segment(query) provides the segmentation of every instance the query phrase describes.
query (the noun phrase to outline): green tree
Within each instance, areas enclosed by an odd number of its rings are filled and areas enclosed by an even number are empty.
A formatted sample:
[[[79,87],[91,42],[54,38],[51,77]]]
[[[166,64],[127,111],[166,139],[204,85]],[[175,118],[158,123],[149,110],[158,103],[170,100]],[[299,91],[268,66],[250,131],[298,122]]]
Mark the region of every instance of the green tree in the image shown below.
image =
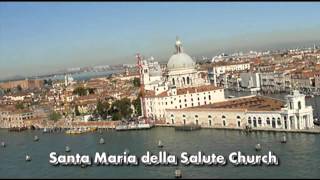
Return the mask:
[[[106,119],[108,115],[108,111],[110,106],[108,102],[102,102],[100,99],[97,103],[97,106],[94,114],[95,114],[99,116],[103,119]]]
[[[15,105],[16,109],[24,109],[24,104],[21,102],[19,102]]]
[[[109,111],[113,118],[111,119],[115,120],[119,120],[124,118],[126,119],[130,117],[132,115],[133,111],[131,107],[131,103],[130,99],[126,98],[124,98],[120,100],[115,100],[117,101],[113,102],[111,107]]]
[[[76,94],[80,96],[84,96],[87,95],[87,89],[83,87],[78,87],[74,89],[73,94]]]
[[[55,121],[59,121],[57,120],[61,119],[62,115],[59,113],[54,111],[49,114],[49,119]]]
[[[119,112],[112,114],[112,120],[121,120],[122,118]]]
[[[140,87],[140,78],[135,77],[133,80],[133,83],[134,87]]]
[[[138,99],[133,100],[133,102],[132,103],[135,109],[135,113],[137,116],[141,116],[142,113],[141,108],[141,99],[140,98],[141,96],[140,95],[136,98]]]

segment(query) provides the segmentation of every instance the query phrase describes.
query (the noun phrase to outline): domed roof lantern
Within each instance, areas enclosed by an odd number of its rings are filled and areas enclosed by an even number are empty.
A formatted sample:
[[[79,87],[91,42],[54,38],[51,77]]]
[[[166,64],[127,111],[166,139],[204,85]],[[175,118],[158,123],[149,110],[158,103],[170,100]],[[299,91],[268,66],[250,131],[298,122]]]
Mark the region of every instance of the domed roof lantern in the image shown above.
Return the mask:
[[[178,35],[176,38],[175,48],[176,46],[176,51],[177,55],[178,53],[182,53],[183,52],[182,45],[181,40],[180,42]]]

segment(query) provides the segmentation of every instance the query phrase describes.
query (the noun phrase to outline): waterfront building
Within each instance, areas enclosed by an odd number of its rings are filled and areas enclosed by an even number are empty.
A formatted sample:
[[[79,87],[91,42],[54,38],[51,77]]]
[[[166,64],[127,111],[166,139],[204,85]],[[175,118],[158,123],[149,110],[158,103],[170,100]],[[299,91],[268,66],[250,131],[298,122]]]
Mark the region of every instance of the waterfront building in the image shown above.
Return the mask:
[[[224,101],[202,106],[179,109],[167,109],[166,118],[167,124],[176,125],[190,124],[191,123],[199,125],[203,127],[224,128],[235,128],[242,129],[249,127],[256,129],[284,129],[288,130],[307,129],[314,128],[313,119],[313,110],[311,106],[305,106],[305,95],[299,93],[299,91],[293,91],[292,93],[286,96],[286,101],[284,101],[268,97],[255,95],[229,99]]]
[[[26,120],[31,120],[35,118],[34,112],[28,109],[17,109],[13,106],[4,105],[6,106],[0,106],[0,127],[3,128],[18,127],[22,127],[26,125]]]
[[[175,45],[176,53],[171,56],[167,64],[165,71],[163,71],[158,62],[143,60],[139,63],[140,67],[140,80],[143,86],[143,96],[141,99],[143,117],[148,117],[149,119],[160,120],[166,120],[166,109],[179,109],[199,106],[207,104],[210,104],[224,100],[224,89],[211,85],[206,75],[198,70],[195,62],[190,56],[183,51],[181,42],[178,38]]]

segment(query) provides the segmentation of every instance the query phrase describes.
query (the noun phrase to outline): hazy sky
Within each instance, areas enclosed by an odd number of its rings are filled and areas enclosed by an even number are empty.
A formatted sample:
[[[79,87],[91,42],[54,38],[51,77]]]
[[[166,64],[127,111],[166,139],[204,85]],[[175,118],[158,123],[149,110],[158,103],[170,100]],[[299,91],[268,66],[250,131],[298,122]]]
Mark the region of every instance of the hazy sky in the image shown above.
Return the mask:
[[[179,35],[185,50],[189,55],[199,55],[203,54],[213,56],[217,54],[231,50],[258,49],[262,47],[275,47],[280,44],[294,44],[320,40],[320,3],[316,2],[303,3],[295,2],[288,3],[266,2],[261,3],[243,2],[204,2],[200,3],[190,2],[179,2],[174,3],[166,2],[117,2],[97,2],[93,3],[87,2],[0,2],[0,79],[15,75],[35,75],[39,73],[52,72],[66,68],[122,63],[136,63],[135,53],[139,52],[146,56],[153,55],[156,59],[167,60],[174,51],[175,36]]]

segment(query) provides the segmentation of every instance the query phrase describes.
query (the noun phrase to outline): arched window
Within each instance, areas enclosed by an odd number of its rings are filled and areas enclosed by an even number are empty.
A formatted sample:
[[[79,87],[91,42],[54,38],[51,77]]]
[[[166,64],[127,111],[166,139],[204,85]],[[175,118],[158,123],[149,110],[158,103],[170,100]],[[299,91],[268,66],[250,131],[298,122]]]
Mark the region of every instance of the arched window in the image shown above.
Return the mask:
[[[183,85],[185,85],[186,84],[185,77],[183,77]]]
[[[301,103],[302,102],[298,101],[298,108],[300,111],[301,107]]]
[[[277,118],[277,125],[281,125],[281,123],[280,118]]]
[[[211,119],[213,117],[211,115],[207,115],[209,116],[207,117]]]
[[[227,121],[223,120],[223,126],[226,126],[226,122]]]
[[[175,85],[175,79],[173,77],[172,80],[173,85]]]
[[[226,118],[223,114],[222,117],[223,119]]]
[[[237,116],[237,119],[240,119],[240,116]]]
[[[198,115],[195,115],[195,118],[198,118]]]
[[[266,121],[269,126],[270,124],[270,118],[268,116]]]
[[[191,78],[187,77],[187,84],[190,84],[190,79]]]
[[[209,120],[209,126],[212,126],[212,122],[213,121]]]

